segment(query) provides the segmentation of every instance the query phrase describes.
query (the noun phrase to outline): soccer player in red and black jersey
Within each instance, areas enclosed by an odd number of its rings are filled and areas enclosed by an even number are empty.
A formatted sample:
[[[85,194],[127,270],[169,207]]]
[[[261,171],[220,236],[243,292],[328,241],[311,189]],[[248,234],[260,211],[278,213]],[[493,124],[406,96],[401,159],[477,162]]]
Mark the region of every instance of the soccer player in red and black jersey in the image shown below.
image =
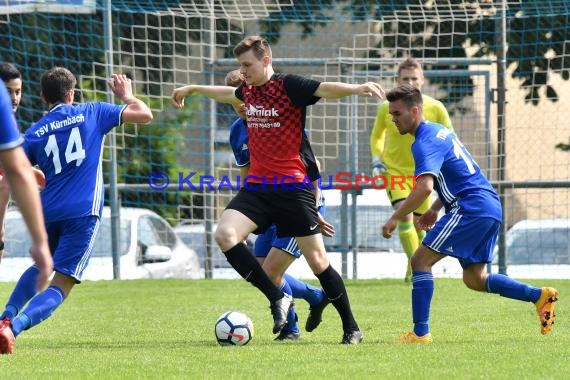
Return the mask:
[[[243,243],[250,232],[262,232],[272,224],[276,223],[278,236],[294,236],[311,269],[318,279],[327,296],[340,315],[344,332],[341,344],[358,344],[363,338],[352,312],[343,280],[330,264],[325,250],[314,196],[308,183],[307,169],[300,156],[307,106],[314,104],[321,98],[339,98],[351,95],[384,98],[384,91],[378,83],[350,84],[338,82],[321,82],[295,75],[275,73],[272,64],[272,52],[267,40],[259,36],[250,36],[241,41],[233,50],[246,83],[237,88],[226,86],[190,85],[174,89],[172,102],[179,108],[184,107],[184,98],[189,95],[200,94],[224,103],[245,105],[249,139],[250,163],[248,182],[230,202],[222,215],[215,233],[215,239],[230,263],[241,276],[262,291],[270,302],[274,321],[273,333],[278,333],[286,322],[286,315],[293,301],[275,286]]]

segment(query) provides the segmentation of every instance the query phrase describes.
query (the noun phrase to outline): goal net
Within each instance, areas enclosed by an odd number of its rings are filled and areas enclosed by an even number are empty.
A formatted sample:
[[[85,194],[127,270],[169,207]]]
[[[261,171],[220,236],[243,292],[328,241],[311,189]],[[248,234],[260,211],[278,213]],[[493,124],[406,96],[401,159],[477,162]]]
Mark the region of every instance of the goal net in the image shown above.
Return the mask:
[[[423,91],[444,103],[449,112],[456,132],[493,183],[500,187],[505,207],[505,225],[510,228],[523,219],[567,219],[570,212],[570,154],[567,97],[569,72],[567,20],[570,10],[565,0],[519,1],[450,0],[406,1],[389,0],[374,2],[351,1],[207,0],[188,2],[123,0],[112,2],[111,36],[106,34],[104,4],[86,1],[71,3],[94,8],[94,12],[53,13],[46,7],[49,2],[1,2],[0,32],[5,42],[0,49],[2,61],[15,63],[24,74],[24,98],[17,116],[24,130],[45,111],[39,97],[39,76],[54,64],[68,67],[78,76],[80,90],[77,101],[107,100],[106,78],[109,59],[106,47],[112,45],[113,71],[126,73],[133,78],[137,95],[149,103],[156,115],[151,126],[126,125],[117,128],[118,179],[121,205],[154,209],[173,225],[184,223],[207,225],[204,244],[211,253],[217,250],[208,231],[235,192],[226,188],[212,190],[198,179],[236,178],[237,172],[228,143],[228,127],[236,117],[231,107],[198,97],[187,98],[184,110],[177,110],[169,103],[173,88],[187,84],[222,84],[225,73],[238,67],[232,56],[232,47],[247,35],[261,34],[271,42],[276,70],[326,81],[360,82],[377,80],[386,90],[394,86],[397,66],[404,57],[415,57],[423,66],[427,80]],[[352,97],[336,100],[323,100],[308,109],[307,128],[316,154],[322,163],[325,182],[341,173],[371,175],[370,135],[379,103]],[[535,264],[530,275],[548,276],[548,264],[570,265],[570,229],[557,230],[552,236],[549,231],[536,235],[545,244],[525,251],[521,264]],[[369,212],[338,228],[341,240],[349,243],[378,240],[378,259],[382,260],[382,251],[403,252],[397,240],[383,242],[378,232],[384,214]],[[155,191],[147,185],[150,173],[164,172],[170,180],[169,191]],[[505,63],[500,60],[502,25],[508,49]],[[500,93],[507,95],[502,108],[497,104]],[[190,175],[192,184],[174,185]],[[212,267],[224,267],[221,257]],[[26,5],[33,8],[15,8],[15,3]],[[499,69],[503,63],[506,71],[501,78]],[[344,274],[354,273],[350,264]],[[353,240],[352,231],[360,231]]]

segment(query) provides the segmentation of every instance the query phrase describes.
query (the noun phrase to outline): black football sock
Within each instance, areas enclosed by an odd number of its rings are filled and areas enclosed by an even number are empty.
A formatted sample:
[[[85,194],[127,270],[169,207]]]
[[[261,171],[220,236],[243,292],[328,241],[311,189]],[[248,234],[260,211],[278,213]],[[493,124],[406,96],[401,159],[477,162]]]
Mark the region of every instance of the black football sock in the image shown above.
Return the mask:
[[[267,298],[271,303],[282,298],[283,294],[272,282],[254,256],[243,243],[239,243],[224,253],[228,261],[232,266],[242,277],[260,290]]]
[[[338,312],[341,318],[344,331],[358,330],[358,325],[354,318],[345,286],[341,277],[331,265],[321,273],[317,275],[321,285],[326,295]]]

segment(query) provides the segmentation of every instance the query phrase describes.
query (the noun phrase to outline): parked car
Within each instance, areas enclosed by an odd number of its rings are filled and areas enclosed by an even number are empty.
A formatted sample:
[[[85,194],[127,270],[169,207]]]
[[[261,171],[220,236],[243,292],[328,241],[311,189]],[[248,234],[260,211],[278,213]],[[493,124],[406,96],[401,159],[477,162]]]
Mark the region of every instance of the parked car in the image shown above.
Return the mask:
[[[387,197],[386,192],[382,190],[366,189],[359,195],[357,195],[356,206],[357,229],[356,233],[357,237],[356,241],[359,252],[403,252],[403,249],[398,238],[392,239],[383,239],[379,233],[380,228],[385,221],[389,218],[393,211],[393,209]],[[334,225],[337,232],[334,237],[324,239],[326,249],[331,252],[338,251],[342,246],[341,236],[340,232],[341,226],[341,190],[323,190],[326,208],[325,219],[329,222]],[[352,246],[352,242],[350,237],[351,229],[351,212],[352,200],[350,194],[347,198],[347,216],[349,237],[348,242],[349,250]]]
[[[207,248],[205,223],[181,223],[174,227],[175,232],[187,246],[193,249],[198,255],[202,268],[205,268],[206,247]],[[228,263],[226,258],[217,245],[215,241],[213,241],[211,246],[213,269],[221,269],[219,268],[230,269],[233,271],[233,267]],[[247,241],[248,246],[252,251],[256,235],[251,234]],[[212,236],[216,228],[218,224],[212,224]]]
[[[356,242],[358,250],[356,257],[356,278],[360,279],[373,278],[403,278],[407,264],[407,257],[396,234],[390,239],[383,238],[380,229],[394,211],[384,190],[366,189],[357,197],[356,204]],[[333,266],[338,272],[342,274],[342,256],[341,225],[340,221],[341,211],[341,191],[334,189],[324,190],[326,209],[325,219],[335,226],[336,234],[333,238],[323,237],[328,256]],[[462,268],[456,259],[447,257],[433,266],[433,274],[438,277],[462,277]],[[350,208],[352,204],[351,196],[348,196],[348,233],[347,274],[348,278],[354,278],[354,263],[352,249]],[[301,258],[293,263],[287,273],[300,278],[315,278],[305,260]]]
[[[186,246],[175,233],[172,227],[160,216],[148,209],[124,207],[120,209],[120,279],[160,278],[199,278],[201,274],[200,264],[198,256],[194,251]],[[16,281],[24,270],[31,265],[32,261],[28,254],[30,239],[28,232],[20,212],[16,209],[8,210],[5,223],[5,247],[4,258],[0,267],[0,281]],[[113,279],[110,207],[104,207],[100,229],[93,248],[92,256],[83,276],[83,280],[102,280]]]
[[[553,278],[566,279],[570,278],[570,218],[555,218],[553,219],[527,219],[518,222],[507,231],[505,238],[505,242],[507,258],[507,274],[512,277],[528,279],[539,278]],[[498,254],[494,256],[494,272],[498,271]]]

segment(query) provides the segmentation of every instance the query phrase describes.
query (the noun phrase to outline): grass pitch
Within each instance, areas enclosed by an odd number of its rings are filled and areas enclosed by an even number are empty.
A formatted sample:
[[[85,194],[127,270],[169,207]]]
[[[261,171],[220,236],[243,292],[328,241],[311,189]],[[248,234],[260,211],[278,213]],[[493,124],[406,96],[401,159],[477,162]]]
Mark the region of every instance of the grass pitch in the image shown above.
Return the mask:
[[[267,301],[253,286],[242,280],[160,280],[85,282],[74,289],[70,297],[51,318],[18,336],[14,356],[0,356],[0,376],[4,379],[290,379],[444,379],[531,379],[566,378],[570,372],[570,348],[569,319],[570,281],[532,280],[533,286],[556,286],[561,295],[556,311],[557,319],[553,332],[545,337],[540,334],[538,319],[533,305],[492,295],[469,291],[458,279],[436,279],[430,326],[435,342],[430,345],[400,345],[397,340],[400,334],[411,327],[410,286],[399,280],[372,280],[346,281],[354,312],[364,336],[364,342],[357,346],[338,345],[342,335],[340,320],[331,305],[325,310],[323,323],[312,333],[302,332],[302,340],[295,342],[273,342],[272,323]],[[251,317],[255,326],[254,340],[244,347],[222,347],[217,344],[214,335],[214,324],[218,316],[226,310],[241,310]],[[302,300],[296,300],[300,327],[304,327],[309,306]],[[14,284],[0,283],[0,305],[4,303]]]

